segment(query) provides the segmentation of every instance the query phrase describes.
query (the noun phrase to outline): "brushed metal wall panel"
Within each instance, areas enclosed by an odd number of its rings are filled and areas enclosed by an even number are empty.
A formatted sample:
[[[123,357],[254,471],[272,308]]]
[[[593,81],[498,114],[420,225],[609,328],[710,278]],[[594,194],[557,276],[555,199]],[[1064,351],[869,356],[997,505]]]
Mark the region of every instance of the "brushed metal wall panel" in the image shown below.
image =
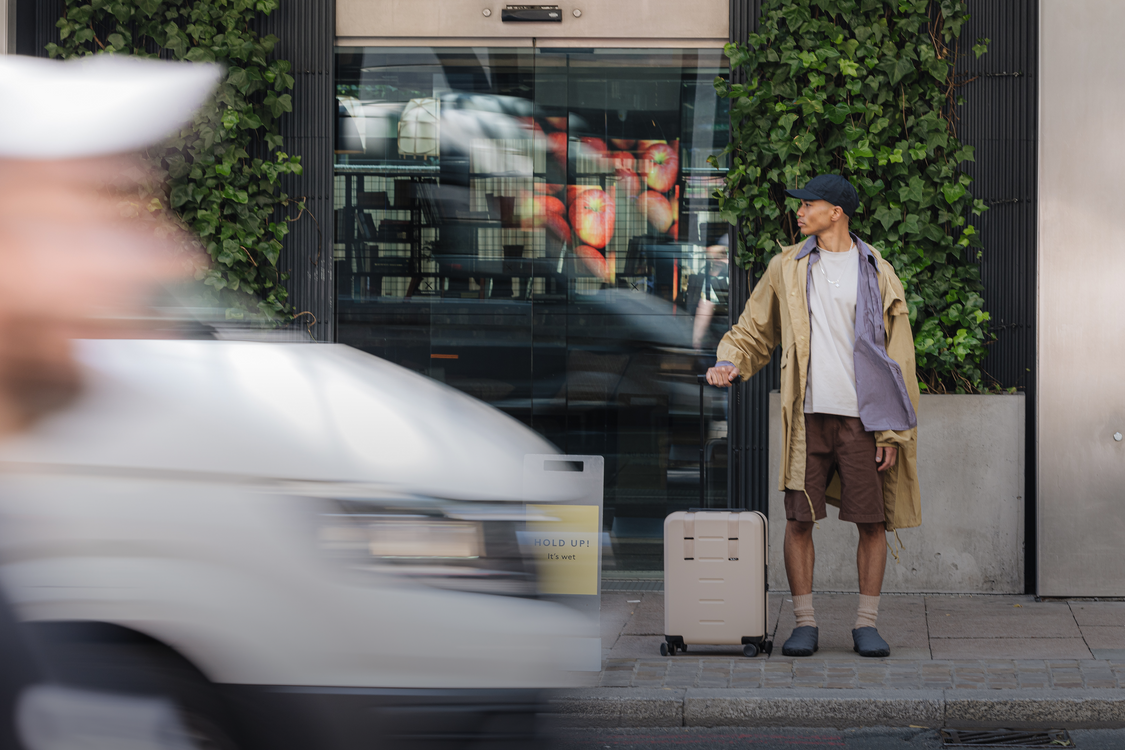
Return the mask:
[[[517,37],[491,38],[459,37],[455,39],[447,37],[336,37],[336,46],[344,47],[449,47],[531,48],[548,49],[590,47],[591,39],[579,37],[555,37],[549,38]],[[699,49],[722,48],[727,42],[721,39],[647,38],[618,38],[600,37],[595,40],[599,48],[627,49],[677,49],[686,48]]]
[[[1041,0],[1040,117],[1039,332],[1039,594],[1050,596],[1124,596],[1125,584],[1125,441],[1114,441],[1114,431],[1125,433],[1125,306],[1122,301],[1125,278],[1125,250],[1120,230],[1125,149],[1125,45],[1121,44],[1120,29],[1125,27],[1125,4],[1117,0]]]
[[[518,38],[619,39],[623,38],[659,40],[663,39],[694,40],[689,46],[700,46],[700,40],[728,41],[730,0],[697,0],[689,4],[675,0],[579,0],[575,2],[558,2],[564,14],[561,23],[502,23],[501,12],[506,4],[489,0],[336,0],[336,37],[425,38]],[[482,12],[486,7],[492,12],[487,18]],[[573,15],[575,8],[581,11],[580,18]]]
[[[7,54],[10,47],[14,53],[14,43],[9,42],[10,31],[14,34],[14,24],[9,22],[10,17],[14,18],[14,13],[15,5],[14,0],[10,3],[9,0],[0,0],[0,54]]]
[[[406,47],[410,48],[454,46],[460,47],[523,48],[531,48],[535,46],[535,40],[532,36],[499,38],[469,37],[462,37],[452,40],[447,37],[378,37],[356,36],[336,36],[335,43],[337,47]]]

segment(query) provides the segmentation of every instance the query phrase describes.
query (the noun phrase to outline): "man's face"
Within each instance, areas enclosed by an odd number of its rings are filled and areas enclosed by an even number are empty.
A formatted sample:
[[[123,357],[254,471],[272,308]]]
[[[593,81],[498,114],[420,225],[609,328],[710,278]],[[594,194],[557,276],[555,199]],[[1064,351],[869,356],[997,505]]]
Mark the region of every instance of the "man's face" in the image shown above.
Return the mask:
[[[843,209],[824,200],[802,200],[797,213],[799,230],[806,236],[818,235],[833,227],[834,221],[839,221],[843,216]]]
[[[0,436],[24,427],[43,414],[66,403],[79,391],[78,367],[71,354],[71,340],[119,335],[122,322],[137,318],[156,283],[183,275],[188,267],[171,252],[171,231],[155,231],[155,222],[145,222],[146,206],[138,206],[138,182],[144,175],[136,161],[124,157],[51,161],[0,160]]]

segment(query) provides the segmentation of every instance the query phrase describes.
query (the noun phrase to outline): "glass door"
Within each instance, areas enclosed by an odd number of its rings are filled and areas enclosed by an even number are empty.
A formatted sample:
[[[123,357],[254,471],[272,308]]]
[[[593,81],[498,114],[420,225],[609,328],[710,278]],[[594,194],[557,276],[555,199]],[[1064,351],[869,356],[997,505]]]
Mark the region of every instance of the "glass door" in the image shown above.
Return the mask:
[[[723,176],[705,160],[723,149],[728,137],[725,103],[714,94],[713,80],[725,71],[720,50],[366,49],[338,50],[337,206],[336,265],[339,340],[428,375],[498,407],[543,434],[564,452],[606,457],[605,520],[615,547],[605,564],[623,572],[660,571],[662,520],[671,511],[699,505],[700,397],[695,375],[710,363],[726,322],[727,257],[720,238],[725,232],[711,196]],[[725,401],[713,390],[704,406],[704,443],[709,469],[703,504],[725,505]]]

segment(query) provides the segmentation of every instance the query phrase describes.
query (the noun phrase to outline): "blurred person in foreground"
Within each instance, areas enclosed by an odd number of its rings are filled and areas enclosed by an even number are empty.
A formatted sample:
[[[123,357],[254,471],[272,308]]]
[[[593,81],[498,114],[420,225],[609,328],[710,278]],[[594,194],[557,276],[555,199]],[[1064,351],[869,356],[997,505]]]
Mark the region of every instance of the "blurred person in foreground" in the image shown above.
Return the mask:
[[[744,380],[769,363],[775,347],[782,345],[781,394],[784,431],[779,488],[785,492],[786,526],[784,556],[797,625],[782,649],[787,656],[811,656],[819,647],[812,597],[815,556],[812,535],[815,522],[826,517],[827,497],[838,498],[840,520],[855,523],[858,531],[857,567],[860,594],[856,624],[852,632],[855,652],[867,657],[888,657],[891,648],[876,630],[876,619],[886,560],[887,531],[921,524],[918,481],[915,464],[918,390],[913,342],[903,288],[891,264],[850,230],[850,221],[860,206],[856,189],[840,175],[820,175],[786,194],[800,200],[796,224],[808,240],[785,248],[772,259],[740,318],[719,344],[716,365],[708,370],[708,383],[724,387],[740,377]],[[838,474],[839,495],[831,481]]]
[[[179,249],[186,246],[174,224],[151,210],[151,175],[138,154],[186,125],[209,96],[221,73],[218,67],[104,56],[68,62],[0,55],[0,220],[0,439],[25,429],[43,416],[69,403],[81,389],[80,371],[71,351],[73,339],[123,335],[122,325],[139,317],[156,285],[188,274],[197,261]],[[67,747],[67,731],[85,733],[83,748],[110,747],[116,742],[138,742],[142,725],[152,725],[155,711],[168,710],[150,702],[133,705],[43,687],[49,680],[4,600],[0,601],[0,747]],[[187,747],[182,741],[154,742],[129,747]],[[120,731],[121,735],[92,736],[90,720],[100,730]]]

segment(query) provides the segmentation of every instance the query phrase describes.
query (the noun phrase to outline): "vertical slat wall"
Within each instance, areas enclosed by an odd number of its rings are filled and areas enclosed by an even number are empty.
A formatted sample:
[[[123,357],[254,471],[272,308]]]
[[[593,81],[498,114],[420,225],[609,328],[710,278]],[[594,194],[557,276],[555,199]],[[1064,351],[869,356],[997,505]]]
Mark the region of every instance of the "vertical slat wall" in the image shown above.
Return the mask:
[[[728,422],[728,506],[768,513],[769,497],[769,392],[779,387],[779,362],[775,352],[773,362],[740,387],[739,397],[736,402],[733,392]],[[738,271],[734,261],[735,249],[733,239],[737,233],[731,228],[732,243],[729,308],[730,324],[734,324],[741,313],[754,283],[765,270],[761,267],[752,268],[749,274]],[[731,42],[745,43],[748,34],[756,30],[762,0],[731,0],[730,37]],[[744,83],[742,71],[732,71],[732,82]]]
[[[291,225],[280,260],[280,268],[291,276],[288,284],[291,306],[298,315],[293,325],[310,331],[317,341],[334,341],[332,277],[333,219],[333,145],[335,114],[334,73],[335,4],[326,0],[282,0],[279,7],[261,23],[260,32],[278,37],[275,56],[290,61],[295,82],[293,92],[293,112],[282,118],[283,150],[302,157],[303,175],[284,179],[283,190],[294,198],[305,197],[308,212]]]
[[[1036,530],[1035,391],[1037,274],[1038,0],[968,0],[970,19],[962,30],[957,68],[967,76],[959,91],[965,102],[956,108],[959,139],[975,148],[976,161],[963,167],[974,180],[970,191],[989,206],[989,210],[973,220],[984,246],[981,265],[986,310],[990,312],[995,341],[990,347],[983,369],[1004,387],[1016,387],[1026,394],[1025,523],[1025,580],[1028,593],[1036,593]],[[978,60],[970,49],[978,38],[990,38],[989,51]]]
[[[42,57],[47,57],[45,48],[48,43],[58,43],[58,30],[55,24],[62,15],[65,6],[63,0],[9,0],[16,3],[16,17],[15,50],[17,54]]]

